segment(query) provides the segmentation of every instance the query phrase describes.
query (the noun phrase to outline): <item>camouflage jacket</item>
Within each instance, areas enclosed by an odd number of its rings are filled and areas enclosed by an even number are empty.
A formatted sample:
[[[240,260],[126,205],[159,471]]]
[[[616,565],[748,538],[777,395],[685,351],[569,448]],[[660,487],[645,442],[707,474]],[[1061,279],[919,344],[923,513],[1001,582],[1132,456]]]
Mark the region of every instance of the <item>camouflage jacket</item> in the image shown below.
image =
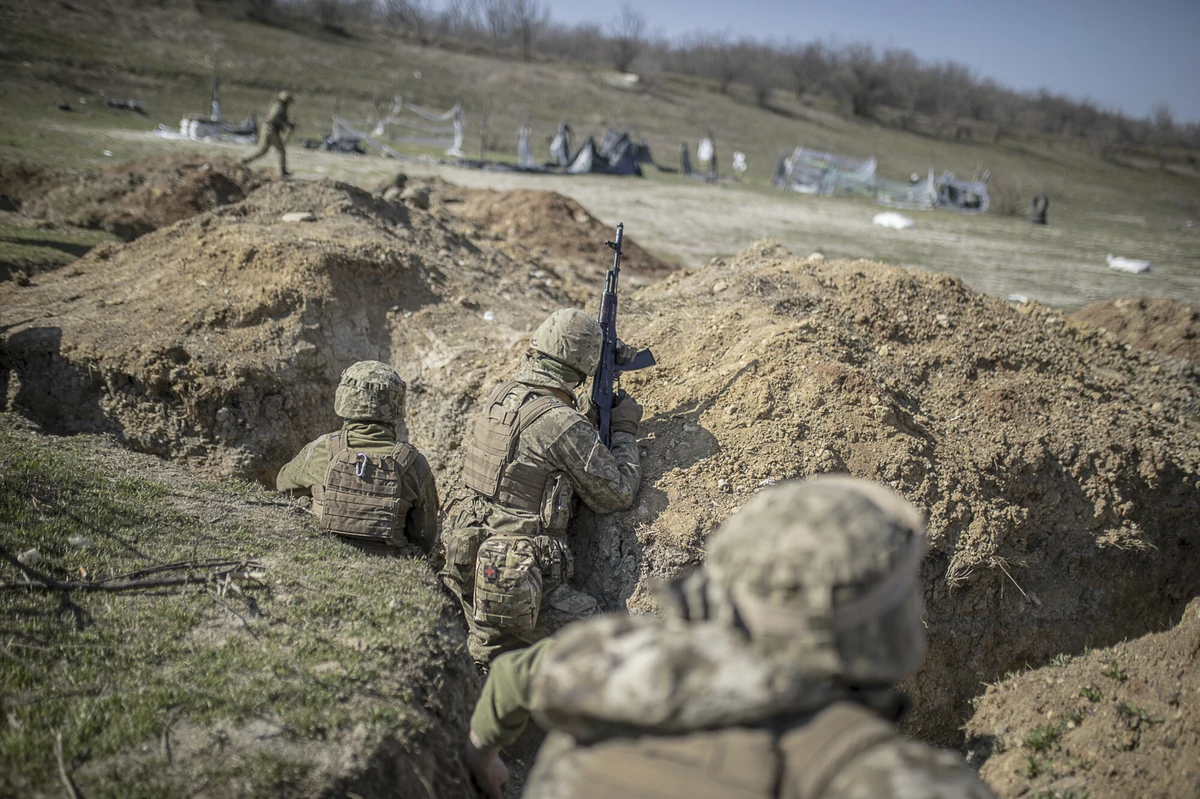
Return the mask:
[[[277,98],[270,107],[266,118],[265,123],[274,133],[281,133],[283,129],[293,127],[288,117],[288,105]]]
[[[401,481],[401,497],[412,505],[405,520],[404,533],[407,539],[427,553],[431,552],[437,542],[439,501],[435,481],[430,465],[424,456],[419,453]],[[329,457],[327,440],[331,434],[326,434],[311,442],[294,458],[281,469],[277,477],[277,490],[292,491],[302,495],[311,493],[312,486],[324,483]],[[391,452],[397,441],[395,425],[373,422],[359,422],[347,421],[342,428],[348,447],[370,454],[386,455]]]
[[[680,797],[686,799],[729,796],[798,799],[992,799],[993,795],[959,756],[904,738],[891,722],[900,706],[888,688],[854,692],[831,681],[759,661],[745,635],[724,625],[663,619],[608,616],[574,625],[524,651],[507,654],[494,661],[470,727],[483,745],[506,745],[515,740],[531,715],[550,731],[525,787],[525,797]]]
[[[560,489],[565,493],[553,504],[567,508],[574,507],[576,497],[597,513],[608,513],[630,508],[642,478],[636,439],[628,433],[614,432],[611,452],[600,440],[596,427],[576,407],[576,399],[570,387],[527,358],[513,377],[516,382],[550,389],[566,403],[541,416],[522,432],[513,462],[531,462],[529,452],[539,453],[553,469],[566,477]],[[565,514],[545,525],[538,514],[508,507],[469,490],[463,491],[462,505],[449,513],[454,524],[479,524],[493,533],[513,535],[565,534],[570,514]]]

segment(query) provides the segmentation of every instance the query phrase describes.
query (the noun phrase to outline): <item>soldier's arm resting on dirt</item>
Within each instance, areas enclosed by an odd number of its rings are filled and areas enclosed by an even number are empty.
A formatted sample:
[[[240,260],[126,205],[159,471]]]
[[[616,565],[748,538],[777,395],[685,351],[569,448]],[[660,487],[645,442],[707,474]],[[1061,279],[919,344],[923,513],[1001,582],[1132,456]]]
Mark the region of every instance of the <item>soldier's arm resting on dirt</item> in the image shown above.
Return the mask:
[[[580,415],[559,437],[550,448],[548,456],[550,461],[569,476],[577,494],[589,508],[598,513],[609,513],[630,508],[640,484],[641,472],[637,442],[633,434],[613,431],[611,451],[603,445],[595,429]]]
[[[302,494],[310,490],[312,486],[322,481],[328,462],[326,436],[322,436],[309,444],[279,471],[276,482],[277,491],[292,491]]]
[[[554,639],[546,638],[525,649],[504,654],[492,662],[488,676],[472,716],[470,728],[473,741],[480,748],[503,748],[515,742],[524,730],[532,714],[532,691],[535,676]]]
[[[406,496],[411,494],[413,500],[405,520],[405,537],[412,543],[417,545],[428,555],[437,544],[439,503],[435,479],[430,466],[424,455],[418,453],[412,465],[405,474],[402,490]]]

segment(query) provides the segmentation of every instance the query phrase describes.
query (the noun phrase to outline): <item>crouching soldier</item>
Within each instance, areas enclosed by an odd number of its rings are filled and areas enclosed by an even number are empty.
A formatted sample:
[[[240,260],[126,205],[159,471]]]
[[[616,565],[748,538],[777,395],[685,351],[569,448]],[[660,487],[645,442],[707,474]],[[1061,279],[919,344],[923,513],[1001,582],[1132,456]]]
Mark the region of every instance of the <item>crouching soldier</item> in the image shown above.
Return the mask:
[[[785,483],[762,492],[722,525],[709,541],[706,566],[661,589],[664,618],[611,616],[580,622],[525,650],[495,660],[473,716],[465,753],[467,765],[488,797],[501,799],[508,773],[497,751],[515,741],[532,714],[550,730],[525,786],[525,798],[770,799],[995,799],[960,756],[905,738],[895,726],[908,704],[891,686],[920,667],[925,645],[919,570],[925,548],[925,523],[916,509],[890,489],[859,479],[833,476]]]
[[[630,508],[641,479],[636,437],[643,409],[627,395],[611,409],[612,451],[601,442],[596,427],[580,409],[574,391],[597,369],[603,337],[597,321],[579,310],[567,309],[555,312],[534,332],[530,348],[512,379],[497,386],[486,399],[466,451],[463,470],[464,492],[448,507],[444,584],[461,601],[469,628],[468,648],[475,661],[483,666],[501,652],[528,646],[573,620],[597,613],[597,600],[569,586],[574,560],[565,537],[578,498],[598,514]]]
[[[429,554],[437,541],[439,503],[434,477],[426,458],[411,445],[399,440],[397,426],[404,423],[406,386],[392,366],[376,361],[360,361],[348,367],[342,374],[335,395],[334,412],[345,420],[341,430],[316,438],[278,472],[277,490],[313,496],[312,511],[320,518],[322,529],[373,554],[394,554],[412,544]]]

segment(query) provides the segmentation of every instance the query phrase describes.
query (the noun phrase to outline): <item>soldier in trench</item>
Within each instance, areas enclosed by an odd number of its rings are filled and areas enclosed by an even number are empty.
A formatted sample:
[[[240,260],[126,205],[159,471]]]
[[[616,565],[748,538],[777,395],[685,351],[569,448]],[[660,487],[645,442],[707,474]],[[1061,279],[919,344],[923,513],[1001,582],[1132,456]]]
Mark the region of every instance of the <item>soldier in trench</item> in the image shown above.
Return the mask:
[[[360,361],[344,369],[335,393],[334,412],[345,421],[341,429],[315,439],[281,469],[277,477],[277,490],[313,497],[312,508],[324,530],[371,554],[392,555],[414,546],[429,555],[437,543],[439,502],[434,476],[426,458],[411,445],[401,440],[405,414],[406,385],[392,366],[376,361]]]
[[[447,509],[446,561],[442,574],[443,583],[461,603],[469,628],[468,649],[477,663],[485,666],[499,653],[527,646],[570,622],[599,612],[596,599],[570,586],[574,560],[565,536],[578,499],[599,514],[631,508],[641,477],[636,439],[643,408],[626,395],[611,411],[612,448],[605,447],[574,392],[597,369],[603,337],[597,321],[578,309],[557,310],[534,333],[529,351],[512,378],[496,387],[485,401],[464,456],[463,479],[466,487]]]
[[[247,164],[264,155],[273,147],[279,151],[281,177],[288,178],[292,175],[287,169],[285,135],[289,134],[296,127],[289,119],[289,110],[294,97],[288,91],[281,91],[271,105],[266,118],[260,127],[258,148],[255,152],[241,160],[241,164]]]
[[[960,756],[905,738],[895,726],[909,703],[891,687],[920,666],[925,646],[919,569],[926,545],[924,519],[910,503],[881,485],[845,476],[826,476],[767,488],[724,523],[710,539],[706,566],[658,589],[663,617],[612,615],[577,623],[525,650],[504,655],[494,662],[473,715],[465,755],[469,770],[489,798],[502,799],[508,775],[498,750],[516,741],[531,715],[550,730],[524,789],[527,799],[624,797],[703,799],[736,796],[745,799],[995,799]]]

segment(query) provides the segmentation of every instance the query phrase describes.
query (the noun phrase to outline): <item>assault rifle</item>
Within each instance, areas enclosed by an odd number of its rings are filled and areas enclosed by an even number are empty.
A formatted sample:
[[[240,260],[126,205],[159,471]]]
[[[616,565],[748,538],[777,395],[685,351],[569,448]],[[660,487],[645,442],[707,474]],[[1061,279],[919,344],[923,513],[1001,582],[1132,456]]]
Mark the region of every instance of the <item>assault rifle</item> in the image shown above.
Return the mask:
[[[655,359],[649,348],[634,352],[630,347],[623,345],[619,348],[616,324],[618,298],[617,294],[623,241],[623,223],[618,223],[615,241],[605,241],[606,245],[614,251],[613,267],[607,271],[605,289],[602,296],[598,320],[603,336],[603,342],[599,364],[593,377],[592,400],[597,409],[600,438],[606,447],[611,447],[611,413],[614,397],[614,383],[618,383],[620,372],[639,370],[655,365]]]

